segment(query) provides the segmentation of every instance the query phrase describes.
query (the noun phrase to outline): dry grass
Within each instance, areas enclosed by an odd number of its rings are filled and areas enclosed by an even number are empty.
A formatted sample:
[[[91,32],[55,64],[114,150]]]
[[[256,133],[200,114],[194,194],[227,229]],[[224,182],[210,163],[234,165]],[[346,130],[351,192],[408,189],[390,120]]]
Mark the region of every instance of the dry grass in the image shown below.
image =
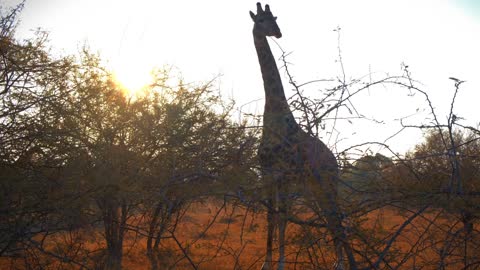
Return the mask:
[[[265,214],[230,205],[225,207],[220,203],[210,202],[193,204],[180,221],[175,233],[178,243],[172,239],[164,239],[160,256],[164,269],[169,269],[169,266],[176,265],[176,269],[192,269],[189,261],[182,251],[182,248],[191,260],[201,269],[221,270],[226,269],[260,269],[265,255],[266,231]],[[401,269],[411,269],[420,265],[427,269],[437,269],[446,234],[461,229],[461,224],[452,224],[448,218],[435,212],[431,212],[418,217],[403,229],[391,248],[396,257],[388,257],[392,266],[399,265]],[[291,223],[288,228],[287,269],[312,269],[322,266],[327,269],[333,265],[331,242],[328,237],[318,237],[326,232],[320,230],[306,229]],[[370,213],[362,219],[363,240],[367,242],[379,244],[376,247],[379,251],[398,229],[407,219],[410,213],[400,213],[391,209],[382,209]],[[146,240],[130,231],[126,236],[124,250],[125,254],[123,262],[124,269],[145,270],[150,269],[150,264],[146,254]],[[50,238],[49,248],[58,251],[72,243],[76,242],[79,248],[89,251],[106,247],[100,234],[91,230],[77,232],[73,235],[57,235]],[[67,263],[53,262],[48,269],[67,269],[72,267]],[[0,263],[0,269],[13,269],[11,261],[3,259]],[[357,248],[368,250],[367,246],[357,239]],[[454,256],[446,261],[452,263],[457,259]],[[453,264],[447,269],[456,269],[457,264]],[[23,262],[17,261],[20,270]],[[75,257],[81,258],[82,252]]]

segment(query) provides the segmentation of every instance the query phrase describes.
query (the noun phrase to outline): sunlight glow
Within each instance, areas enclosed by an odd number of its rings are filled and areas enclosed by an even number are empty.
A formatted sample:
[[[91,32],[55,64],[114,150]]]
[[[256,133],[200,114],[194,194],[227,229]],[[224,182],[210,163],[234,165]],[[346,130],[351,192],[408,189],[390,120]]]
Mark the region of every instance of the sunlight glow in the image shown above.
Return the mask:
[[[145,64],[138,61],[127,61],[123,60],[125,61],[120,61],[115,64],[112,69],[113,71],[113,75],[115,80],[126,94],[130,96],[134,96],[140,92],[145,87],[152,83],[152,79],[151,72],[152,68]]]

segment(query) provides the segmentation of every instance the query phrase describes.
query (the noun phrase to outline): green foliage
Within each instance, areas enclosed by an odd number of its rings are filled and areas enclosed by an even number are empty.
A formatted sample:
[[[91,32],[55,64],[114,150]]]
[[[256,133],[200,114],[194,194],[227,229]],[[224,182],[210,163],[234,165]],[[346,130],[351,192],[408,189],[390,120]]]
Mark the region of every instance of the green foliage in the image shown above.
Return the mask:
[[[377,153],[376,155],[366,155],[356,160],[354,164],[343,169],[341,177],[340,191],[341,197],[350,204],[356,204],[364,202],[369,202],[383,200],[385,199],[385,193],[388,189],[389,185],[385,176],[385,172],[394,165],[391,159],[381,154]]]
[[[448,134],[445,130],[440,133],[437,131],[428,132],[424,142],[416,146],[414,151],[407,154],[407,160],[403,166],[408,167],[410,171],[402,182],[402,188],[408,188],[413,192],[423,193],[425,198],[430,199],[434,205],[450,208],[455,208],[460,209],[468,205],[476,205],[478,195],[480,191],[480,143],[478,137],[475,133],[469,131],[465,132],[458,131],[453,134],[453,143],[456,149],[455,154],[451,143],[445,143],[445,138],[449,138]],[[396,170],[407,170],[400,168]]]

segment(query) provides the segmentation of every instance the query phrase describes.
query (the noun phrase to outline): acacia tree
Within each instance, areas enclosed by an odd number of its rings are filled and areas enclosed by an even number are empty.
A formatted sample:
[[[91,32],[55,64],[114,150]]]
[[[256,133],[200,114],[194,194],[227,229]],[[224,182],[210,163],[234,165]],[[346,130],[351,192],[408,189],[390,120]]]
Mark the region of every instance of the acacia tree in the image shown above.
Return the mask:
[[[250,165],[247,156],[251,159],[255,142],[254,134],[246,131],[243,124],[234,124],[229,120],[231,106],[227,105],[212,91],[210,83],[196,87],[182,84],[172,87],[166,85],[166,73],[157,73],[154,84],[135,100],[128,99],[106,70],[102,68],[99,58],[84,50],[78,63],[72,57],[53,59],[46,48],[47,33],[37,32],[37,39],[20,42],[14,39],[16,17],[22,8],[21,4],[2,17],[1,55],[1,152],[2,216],[0,256],[13,256],[23,258],[26,266],[47,267],[53,259],[62,264],[87,268],[96,263],[106,269],[120,269],[123,255],[124,237],[130,231],[147,236],[148,252],[154,268],[158,265],[152,258],[159,249],[163,237],[175,237],[173,217],[185,209],[187,202],[210,195],[221,196],[243,186],[242,182],[254,180],[255,174],[247,169]],[[61,243],[54,237],[61,237],[64,233],[95,236],[99,224],[103,227],[104,250],[94,252],[82,246],[85,237],[80,237],[72,244]],[[57,249],[51,250],[51,243],[56,243]]]
[[[447,128],[439,128],[435,126],[426,133],[425,141],[417,145],[413,151],[409,152],[401,163],[397,163],[387,177],[391,179],[396,192],[395,197],[399,198],[403,197],[409,199],[402,202],[402,207],[410,209],[417,209],[427,204],[432,210],[431,214],[435,218],[424,216],[431,226],[417,226],[421,229],[418,236],[419,240],[413,247],[427,247],[424,251],[409,255],[423,258],[418,262],[419,266],[427,263],[435,265],[440,269],[453,268],[474,268],[478,266],[478,242],[479,234],[474,225],[478,221],[479,213],[478,209],[479,197],[480,173],[479,169],[480,151],[478,132],[474,129],[465,130],[459,129],[451,133],[453,140],[444,141],[451,136]],[[428,251],[436,256],[424,256]],[[455,156],[451,151],[455,147]]]
[[[166,73],[158,72],[151,88],[145,89],[144,95],[133,101],[127,99],[104,71],[99,68],[98,59],[86,53],[82,64],[71,80],[74,90],[68,97],[51,102],[42,115],[54,114],[60,116],[48,125],[61,137],[56,138],[63,144],[62,149],[69,149],[65,170],[71,177],[77,191],[82,190],[94,204],[86,204],[98,210],[99,217],[104,227],[104,235],[107,246],[104,261],[106,269],[120,269],[122,260],[124,236],[129,231],[135,231],[147,236],[147,253],[153,268],[158,267],[159,241],[166,236],[175,239],[175,224],[169,226],[177,214],[183,211],[188,202],[224,186],[233,162],[243,159],[245,150],[239,147],[241,141],[249,137],[243,128],[230,124],[228,107],[212,92],[209,84],[198,87],[188,87],[181,83],[176,87],[166,86]],[[145,219],[137,218],[140,213]],[[179,249],[184,249],[178,241]]]
[[[151,88],[145,90],[147,94],[133,103],[134,107],[142,107],[141,114],[133,124],[140,132],[136,137],[148,145],[146,162],[148,169],[145,173],[145,181],[141,184],[145,199],[140,207],[145,220],[139,228],[147,238],[147,253],[152,269],[159,269],[174,258],[164,257],[166,243],[173,243],[180,254],[176,264],[185,258],[193,268],[197,263],[190,257],[190,250],[182,244],[176,233],[181,214],[185,211],[190,203],[209,197],[222,196],[231,190],[231,186],[238,187],[251,180],[248,169],[238,168],[249,168],[245,164],[252,152],[254,136],[246,132],[243,125],[233,124],[230,119],[231,106],[224,103],[212,89],[212,83],[198,86],[189,86],[180,82],[178,86],[166,85],[166,73],[158,72]]]
[[[43,137],[46,131],[37,118],[39,110],[45,103],[58,97],[58,92],[48,91],[48,83],[59,83],[74,67],[72,59],[67,57],[61,58],[55,58],[50,55],[46,46],[47,33],[36,32],[34,38],[23,41],[17,40],[14,35],[17,23],[17,17],[23,7],[22,3],[5,13],[1,9],[0,24],[0,181],[2,193],[0,216],[0,256],[24,256],[37,250],[40,242],[33,239],[40,234],[45,235],[59,229],[64,225],[59,222],[57,205],[61,202],[59,194],[51,191],[57,187],[57,183],[51,180],[57,173],[58,160],[38,139]],[[26,263],[33,266],[35,261],[30,261]]]
[[[351,205],[355,204],[357,207],[361,205],[372,205],[369,208],[381,205],[387,199],[390,192],[390,186],[385,175],[391,168],[394,164],[391,158],[389,158],[377,152],[375,155],[366,155],[359,158],[352,164],[344,164],[341,177],[342,181],[339,192],[340,192],[342,198]]]
[[[26,80],[19,89],[13,84],[6,93],[10,99],[8,104],[20,105],[19,109],[11,111],[8,118],[16,120],[8,123],[11,128],[7,134],[18,137],[9,140],[9,145],[3,145],[2,150],[8,151],[10,160],[16,160],[13,165],[28,169],[27,175],[19,176],[29,184],[21,189],[31,188],[34,195],[31,203],[46,211],[41,218],[48,230],[36,231],[35,236],[42,234],[44,239],[56,232],[80,228],[87,223],[94,222],[95,218],[88,218],[93,212],[90,197],[95,201],[105,228],[105,236],[108,248],[106,263],[111,269],[115,269],[116,262],[121,261],[122,242],[129,206],[119,193],[118,186],[127,186],[136,172],[139,159],[124,145],[128,130],[122,122],[129,119],[128,111],[123,110],[127,102],[123,95],[116,88],[106,73],[102,71],[97,59],[84,51],[83,62],[76,64],[71,63],[69,67],[54,65],[51,70],[41,71],[39,79],[26,74]],[[45,240],[39,243],[33,241],[37,249],[50,256],[64,258],[58,254],[48,251]],[[28,62],[14,62],[20,67],[30,67]],[[72,261],[83,266],[80,262],[83,255],[79,255]],[[13,179],[7,179],[7,183],[11,184]],[[22,102],[13,102],[16,97]],[[47,190],[38,192],[40,187]],[[48,58],[48,52],[42,52]],[[14,133],[14,128],[19,132]]]

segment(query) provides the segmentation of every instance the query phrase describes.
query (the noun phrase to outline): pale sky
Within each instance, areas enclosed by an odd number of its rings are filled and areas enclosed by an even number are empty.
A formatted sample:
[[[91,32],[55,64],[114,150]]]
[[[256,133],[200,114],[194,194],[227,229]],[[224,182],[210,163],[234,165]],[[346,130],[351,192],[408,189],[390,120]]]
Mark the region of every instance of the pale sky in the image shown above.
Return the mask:
[[[413,77],[423,83],[422,89],[430,94],[441,120],[445,120],[453,91],[453,82],[447,77],[455,77],[467,81],[462,87],[457,104],[457,115],[466,118],[465,124],[474,125],[480,121],[479,111],[476,104],[480,97],[480,0],[322,0],[288,1],[272,0],[267,2],[278,20],[283,36],[278,42],[286,52],[293,52],[288,59],[292,64],[291,69],[299,83],[317,79],[330,79],[340,76],[339,64],[335,62],[338,57],[336,26],[341,27],[341,48],[347,78],[356,79],[372,73],[372,79],[379,78],[387,74],[401,74],[401,62],[408,64]],[[220,88],[224,96],[234,98],[238,105],[245,112],[263,113],[263,86],[251,32],[253,24],[247,11],[254,10],[256,1],[196,0],[82,0],[27,0],[18,31],[19,36],[32,36],[29,30],[39,27],[50,32],[51,45],[54,51],[65,53],[76,53],[85,42],[102,57],[126,84],[147,77],[150,69],[155,66],[173,65],[180,70],[187,81],[208,81],[220,73]],[[413,113],[424,100],[420,95],[408,97],[408,91],[386,86],[373,88],[353,100],[357,110],[368,117],[383,120],[386,124],[375,124],[369,121],[341,122],[337,127],[341,141],[336,150],[367,141],[383,141],[401,128],[395,119]],[[394,150],[401,153],[412,147],[420,139],[419,131],[407,131],[388,141]],[[328,85],[316,84],[307,91],[307,95],[316,96]],[[284,79],[285,90],[289,96],[291,88]],[[271,42],[275,55],[280,56],[275,44]],[[334,144],[333,139],[324,138],[329,145]],[[411,124],[421,124],[422,119],[417,119]],[[7,5],[18,1],[6,0]]]

